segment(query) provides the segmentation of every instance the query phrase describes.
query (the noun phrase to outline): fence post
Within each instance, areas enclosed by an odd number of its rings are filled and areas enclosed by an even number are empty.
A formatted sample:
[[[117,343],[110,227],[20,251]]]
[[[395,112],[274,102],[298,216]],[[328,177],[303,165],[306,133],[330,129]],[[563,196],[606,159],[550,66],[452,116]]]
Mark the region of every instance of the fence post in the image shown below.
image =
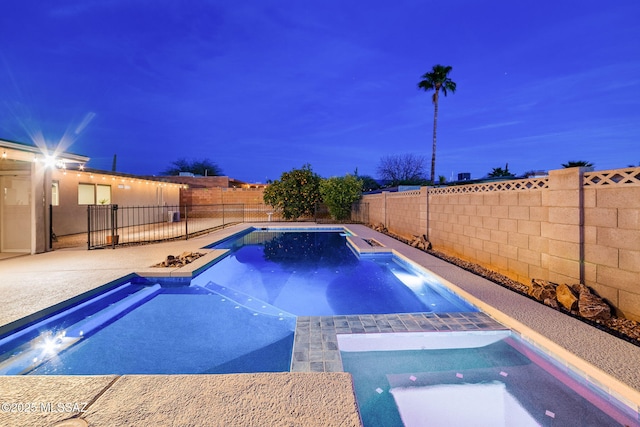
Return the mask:
[[[430,236],[430,230],[429,226],[430,218],[430,212],[429,195],[429,191],[430,187],[429,186],[425,186],[425,198],[426,223],[426,228],[425,226],[426,232],[426,238],[429,242]]]
[[[117,214],[118,206],[117,204],[113,204],[112,206],[111,204],[111,245],[112,249],[114,249],[116,244],[117,234]]]
[[[46,251],[49,251],[53,249],[54,232],[53,229],[53,205],[49,203],[49,245]]]
[[[187,210],[187,206],[185,203],[184,208],[185,227],[185,240],[188,240],[189,235],[188,230],[188,219]]]
[[[90,250],[91,248],[91,205],[87,205],[87,246],[88,244],[87,250]]]

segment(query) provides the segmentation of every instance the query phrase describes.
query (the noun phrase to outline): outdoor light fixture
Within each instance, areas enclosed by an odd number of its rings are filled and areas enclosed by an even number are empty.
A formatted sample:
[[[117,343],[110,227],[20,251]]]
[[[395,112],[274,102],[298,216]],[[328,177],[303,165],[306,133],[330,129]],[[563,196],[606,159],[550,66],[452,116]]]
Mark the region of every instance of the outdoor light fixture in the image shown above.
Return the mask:
[[[43,160],[45,167],[52,167],[56,164],[56,160],[55,157],[48,155],[46,155]]]
[[[7,152],[5,151],[3,151],[2,158],[7,158]]]

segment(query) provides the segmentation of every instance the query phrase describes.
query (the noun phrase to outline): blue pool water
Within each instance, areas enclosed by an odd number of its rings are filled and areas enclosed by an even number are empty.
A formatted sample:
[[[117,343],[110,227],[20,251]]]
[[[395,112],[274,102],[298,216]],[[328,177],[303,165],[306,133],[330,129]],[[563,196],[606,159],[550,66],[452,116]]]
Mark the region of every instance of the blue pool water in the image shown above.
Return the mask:
[[[294,232],[290,233],[258,231],[229,239],[216,246],[230,249],[229,254],[193,279],[189,284],[140,278],[131,282],[124,281],[104,293],[0,338],[0,374],[181,374],[289,371],[296,316],[380,313],[478,311],[426,276],[415,272],[389,255],[359,258],[347,245],[344,234],[339,232]]]
[[[121,286],[130,296],[115,301],[110,298],[87,307],[80,313],[70,313],[43,325],[37,324],[24,331],[22,336],[7,337],[0,341],[0,373],[5,374],[182,374],[288,371],[295,327],[295,317],[284,314],[261,312],[242,306],[214,292],[192,287],[164,288],[159,286],[143,287],[128,283]],[[153,292],[146,301],[127,301],[144,292]]]
[[[474,312],[478,310],[455,295],[436,281],[415,271],[389,254],[359,257],[350,249],[342,232],[296,232],[255,231],[224,242],[213,247],[231,250],[230,254],[193,280],[193,284],[204,286],[211,284],[252,296],[292,314],[308,316],[426,312]]]
[[[512,425],[520,427],[533,426],[639,426],[638,414],[592,385],[588,385],[564,366],[540,354],[509,331],[469,332],[407,334],[339,335],[338,340],[345,372],[351,372],[364,427],[381,426],[483,426]]]

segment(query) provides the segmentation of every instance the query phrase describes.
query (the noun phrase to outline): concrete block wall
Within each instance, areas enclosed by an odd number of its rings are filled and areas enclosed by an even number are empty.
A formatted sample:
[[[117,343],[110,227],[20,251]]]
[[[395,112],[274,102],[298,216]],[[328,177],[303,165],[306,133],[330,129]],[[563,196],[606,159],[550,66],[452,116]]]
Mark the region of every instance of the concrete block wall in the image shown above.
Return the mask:
[[[600,295],[612,303],[623,316],[640,320],[640,168],[630,168],[610,171],[584,173],[584,269],[585,283],[597,290]]]
[[[386,222],[385,212],[386,212],[385,205],[386,207],[386,196],[388,192],[383,193],[366,195],[361,200],[362,203],[365,199],[368,204],[369,220],[370,223],[375,225],[380,224],[385,224]]]
[[[390,231],[408,237],[421,234],[426,230],[434,249],[477,263],[523,283],[529,283],[533,277],[561,283],[584,283],[593,288],[616,308],[620,315],[640,321],[640,167],[608,171],[590,172],[577,168],[550,171],[548,178],[506,181],[453,187],[423,188],[420,192],[392,193],[364,196],[362,201],[368,204],[371,224],[384,223]],[[426,214],[426,228],[422,223]]]
[[[263,204],[263,188],[229,188],[213,187],[211,188],[192,188],[182,189],[181,194],[181,205],[201,205],[224,204]]]
[[[394,193],[384,193],[386,197],[387,227],[403,237],[410,238],[414,235],[426,234],[427,229],[426,224],[427,214],[426,210],[427,192],[427,187],[421,189],[416,191],[406,191]]]
[[[511,190],[476,192],[459,192],[436,189],[429,194],[429,239],[436,249],[488,267],[515,280],[527,283],[531,277],[548,279],[547,260],[543,255],[548,250],[548,239],[542,235],[543,223],[548,218],[548,209],[542,205],[543,193],[541,189],[531,190],[509,189]]]

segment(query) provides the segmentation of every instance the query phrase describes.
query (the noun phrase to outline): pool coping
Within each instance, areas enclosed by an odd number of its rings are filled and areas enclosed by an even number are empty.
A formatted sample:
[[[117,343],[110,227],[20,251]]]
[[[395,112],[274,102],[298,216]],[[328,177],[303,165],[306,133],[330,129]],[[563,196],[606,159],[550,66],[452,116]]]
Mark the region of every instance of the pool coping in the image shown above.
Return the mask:
[[[502,330],[507,329],[483,312],[436,313],[416,313],[319,316],[297,316],[290,372],[343,372],[337,336],[345,334],[367,334],[421,332],[483,331]]]
[[[170,278],[192,278],[225,256],[229,250],[227,249],[201,249],[198,251],[205,254],[190,263],[180,267],[150,267],[137,270],[134,273],[142,277],[157,278],[167,277]]]

